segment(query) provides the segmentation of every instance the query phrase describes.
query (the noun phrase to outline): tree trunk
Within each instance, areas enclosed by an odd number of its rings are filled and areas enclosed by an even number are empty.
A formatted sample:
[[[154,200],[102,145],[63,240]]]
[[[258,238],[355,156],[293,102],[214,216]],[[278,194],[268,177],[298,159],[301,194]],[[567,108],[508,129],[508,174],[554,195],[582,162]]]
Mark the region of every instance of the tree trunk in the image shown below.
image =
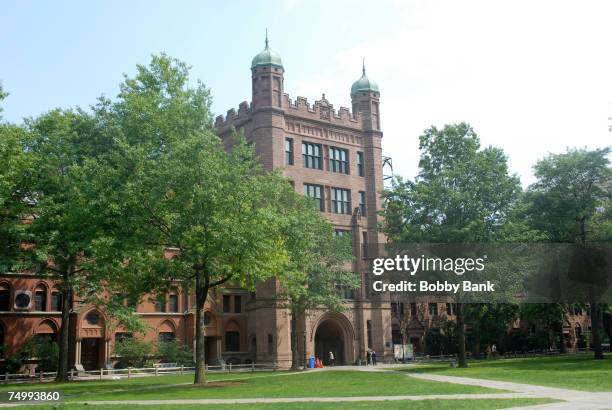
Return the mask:
[[[592,346],[594,353],[594,359],[599,360],[604,358],[602,347],[601,334],[601,328],[600,311],[598,303],[590,303],[591,313],[591,317],[592,339]]]
[[[209,282],[208,277],[204,277],[204,284],[202,284],[202,273],[197,271],[196,276],[196,358],[196,364],[195,369],[194,384],[198,385],[206,383],[205,352],[204,307],[209,289]]]
[[[69,347],[70,325],[70,315],[72,304],[73,290],[70,281],[72,268],[70,268],[65,270],[62,276],[63,281],[62,286],[62,318],[59,336],[59,348],[58,367],[56,377],[56,382],[67,382],[68,380]]]
[[[291,341],[292,363],[291,370],[297,371],[299,367],[299,355],[298,342],[297,319],[299,314],[298,312],[298,308],[292,305],[291,314]]]
[[[464,312],[464,308],[462,303],[457,303],[456,320],[457,330],[458,352],[458,367],[462,368],[466,368],[468,367],[466,355],[466,344]]]

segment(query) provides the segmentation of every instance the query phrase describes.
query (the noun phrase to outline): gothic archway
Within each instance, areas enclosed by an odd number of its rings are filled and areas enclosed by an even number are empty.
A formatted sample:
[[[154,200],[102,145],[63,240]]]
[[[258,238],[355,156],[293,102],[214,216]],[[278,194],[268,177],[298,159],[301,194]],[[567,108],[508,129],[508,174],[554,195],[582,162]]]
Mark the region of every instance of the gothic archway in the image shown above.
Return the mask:
[[[325,365],[330,365],[330,352],[334,354],[335,365],[351,364],[355,361],[354,352],[354,345],[353,341],[354,337],[351,324],[343,315],[337,315],[327,314],[320,319],[316,327],[314,334],[314,348],[315,356],[321,359]]]

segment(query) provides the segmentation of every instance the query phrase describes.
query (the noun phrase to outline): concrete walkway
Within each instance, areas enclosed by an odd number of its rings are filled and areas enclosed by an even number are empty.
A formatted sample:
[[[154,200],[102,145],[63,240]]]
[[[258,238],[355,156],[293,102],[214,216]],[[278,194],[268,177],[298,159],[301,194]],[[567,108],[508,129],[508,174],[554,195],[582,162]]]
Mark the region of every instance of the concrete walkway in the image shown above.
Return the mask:
[[[429,400],[501,399],[536,398],[550,398],[564,401],[555,403],[522,407],[519,409],[572,410],[585,410],[612,409],[612,392],[587,392],[518,383],[451,376],[402,372],[395,370],[394,366],[340,366],[335,368],[313,369],[307,372],[352,370],[374,372],[390,372],[403,376],[432,381],[484,387],[509,391],[509,393],[412,395],[332,397],[259,398],[223,399],[131,400],[70,402],[98,406],[105,406],[118,404],[151,405],[176,405],[197,404],[220,405],[265,403],[269,404],[307,402],[331,403],[338,402],[412,401]],[[12,407],[31,404],[31,403],[1,403],[0,407]],[[303,373],[282,373],[277,376]]]
[[[413,373],[405,373],[407,376],[424,380],[443,382],[500,389],[525,394],[531,397],[551,398],[565,401],[565,403],[554,403],[542,405],[522,407],[522,409],[582,409],[588,410],[603,409],[612,409],[612,392],[589,392],[533,385],[518,383],[451,376]]]
[[[89,406],[130,405],[210,405],[254,404],[256,403],[267,404],[292,403],[302,403],[306,402],[315,403],[355,402],[402,401],[447,400],[486,399],[505,399],[534,398],[537,396],[521,393],[494,393],[490,394],[459,394],[439,395],[367,396],[333,397],[308,397],[286,398],[254,398],[232,399],[193,399],[155,400],[110,400],[98,401],[66,402],[72,404],[85,404]],[[30,403],[22,403],[0,404],[0,407],[15,407],[24,405],[41,404],[45,403]]]

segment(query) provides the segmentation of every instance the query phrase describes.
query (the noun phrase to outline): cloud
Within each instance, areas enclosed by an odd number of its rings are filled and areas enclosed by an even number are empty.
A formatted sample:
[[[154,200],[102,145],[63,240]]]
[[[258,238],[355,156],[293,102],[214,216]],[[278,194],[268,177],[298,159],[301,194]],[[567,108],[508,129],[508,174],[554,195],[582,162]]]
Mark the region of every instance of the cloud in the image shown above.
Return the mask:
[[[572,146],[595,148],[609,145],[608,118],[612,96],[612,56],[609,51],[612,28],[608,20],[612,12],[612,2],[517,1],[504,3],[484,1],[414,1],[388,3],[401,18],[402,24],[389,34],[360,43],[338,52],[326,67],[315,74],[296,83],[296,94],[319,99],[321,94],[311,95],[314,90],[322,91],[335,106],[350,106],[347,78],[355,80],[360,76],[361,57],[365,56],[368,76],[378,82],[381,90],[381,120],[384,134],[383,147],[385,154],[392,156],[395,172],[411,178],[416,174],[418,161],[418,136],[428,126],[463,121],[471,122],[485,145],[500,146],[509,155],[511,170],[519,174],[524,184],[532,182],[531,166],[549,152],[559,153]]]

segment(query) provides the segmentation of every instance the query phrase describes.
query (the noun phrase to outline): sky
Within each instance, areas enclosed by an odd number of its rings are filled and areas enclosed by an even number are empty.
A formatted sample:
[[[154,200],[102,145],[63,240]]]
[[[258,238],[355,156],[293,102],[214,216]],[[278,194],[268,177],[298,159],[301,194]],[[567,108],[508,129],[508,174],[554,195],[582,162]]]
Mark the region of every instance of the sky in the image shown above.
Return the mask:
[[[472,0],[356,1],[283,0],[237,1],[31,1],[3,0],[0,30],[0,80],[10,95],[3,103],[3,119],[16,123],[56,107],[89,107],[100,96],[115,97],[124,74],[134,75],[136,64],[148,64],[151,55],[164,52],[191,65],[193,79],[200,79],[212,90],[214,114],[222,114],[246,100],[250,102],[250,61],[263,47],[266,27],[269,33],[270,46],[281,55],[285,69],[285,91],[293,99],[302,95],[312,103],[324,93],[334,107],[350,106],[350,85],[361,76],[361,62],[364,57],[368,76],[377,82],[381,91],[381,123],[383,131],[383,154],[392,157],[394,173],[410,179],[418,173],[418,138],[427,127],[465,121],[472,125],[484,146],[498,146],[508,154],[510,171],[519,175],[524,186],[533,182],[532,165],[547,154],[565,152],[568,147],[595,149],[612,145],[612,132],[608,131],[612,109],[612,1],[517,0],[509,1]]]

